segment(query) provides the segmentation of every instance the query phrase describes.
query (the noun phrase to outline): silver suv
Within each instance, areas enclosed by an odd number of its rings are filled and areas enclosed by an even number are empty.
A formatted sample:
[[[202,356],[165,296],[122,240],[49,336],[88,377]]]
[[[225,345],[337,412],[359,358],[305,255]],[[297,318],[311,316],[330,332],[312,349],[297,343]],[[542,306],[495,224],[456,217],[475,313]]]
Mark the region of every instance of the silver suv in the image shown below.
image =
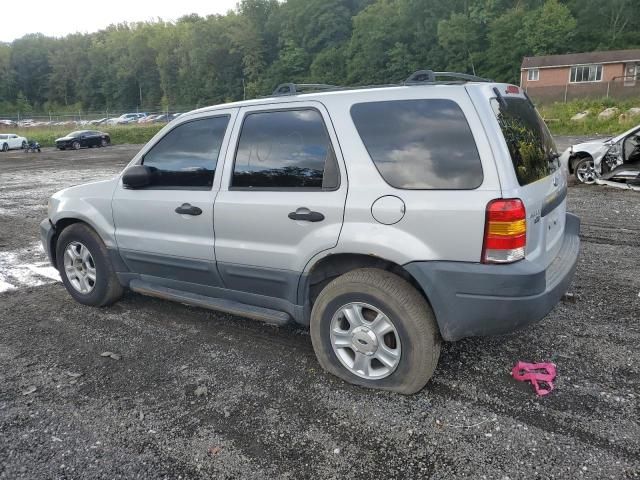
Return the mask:
[[[310,327],[312,343],[322,368],[351,383],[409,394],[420,390],[432,376],[439,357],[441,340],[505,333],[545,317],[566,291],[575,271],[579,247],[579,219],[566,211],[567,180],[559,168],[554,142],[530,100],[519,87],[459,74],[425,71],[417,72],[401,85],[358,88],[283,84],[269,97],[200,109],[181,116],[162,129],[115,179],[68,188],[51,196],[47,218],[41,225],[42,242],[71,296],[85,305],[106,306],[120,299],[124,289],[281,325],[292,320]]]

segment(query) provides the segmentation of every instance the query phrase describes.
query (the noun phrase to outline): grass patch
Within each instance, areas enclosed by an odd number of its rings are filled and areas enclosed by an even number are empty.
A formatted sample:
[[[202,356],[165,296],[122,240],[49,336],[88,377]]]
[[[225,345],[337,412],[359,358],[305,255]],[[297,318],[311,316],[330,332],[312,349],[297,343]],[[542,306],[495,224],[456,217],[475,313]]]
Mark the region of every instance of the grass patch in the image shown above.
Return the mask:
[[[154,124],[150,125],[99,126],[94,129],[110,134],[112,144],[144,144],[154,136],[164,125],[162,124]],[[30,141],[37,141],[44,147],[50,147],[55,146],[55,140],[66,135],[70,132],[83,129],[83,127],[67,127],[61,127],[3,128],[0,133],[5,132],[15,133],[26,138]]]
[[[640,107],[640,99],[620,100],[609,99],[593,100],[583,99],[585,100],[576,100],[566,103],[557,103],[538,106],[539,111],[547,123],[551,132],[557,135],[612,135],[620,133],[640,123],[640,117],[629,117],[623,121],[619,121],[619,115],[626,112],[633,107]],[[621,111],[610,120],[598,120],[598,114],[608,107],[616,107]],[[571,121],[571,117],[580,112],[589,110],[589,117],[582,121]]]

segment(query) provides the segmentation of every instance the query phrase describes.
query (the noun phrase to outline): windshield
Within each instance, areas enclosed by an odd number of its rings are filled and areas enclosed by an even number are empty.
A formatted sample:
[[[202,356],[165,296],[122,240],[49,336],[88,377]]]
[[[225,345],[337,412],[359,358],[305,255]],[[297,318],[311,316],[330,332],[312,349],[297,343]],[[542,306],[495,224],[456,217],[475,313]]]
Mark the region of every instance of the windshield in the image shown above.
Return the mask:
[[[80,136],[85,132],[83,131],[74,131],[76,132],[72,132],[68,135],[66,136],[71,137],[76,137]]]
[[[522,186],[529,184],[546,177],[555,169],[555,160],[557,156],[557,150],[554,142],[546,126],[529,100],[520,98],[509,98],[502,97],[501,101],[495,98],[491,100],[492,107],[498,121],[509,150],[518,182]]]

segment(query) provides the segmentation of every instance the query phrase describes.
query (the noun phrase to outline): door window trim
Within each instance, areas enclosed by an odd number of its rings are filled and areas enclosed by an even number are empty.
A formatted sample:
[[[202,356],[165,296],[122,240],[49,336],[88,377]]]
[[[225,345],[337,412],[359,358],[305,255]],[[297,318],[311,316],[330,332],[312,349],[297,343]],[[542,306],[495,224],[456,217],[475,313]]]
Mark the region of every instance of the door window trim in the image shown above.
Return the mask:
[[[276,108],[258,109],[241,112],[242,120],[238,131],[233,154],[233,160],[229,177],[228,188],[229,191],[259,191],[298,192],[302,191],[309,192],[334,192],[340,189],[342,182],[342,175],[340,170],[338,157],[325,120],[321,110],[314,106],[300,106]],[[249,116],[253,114],[270,113],[288,111],[304,111],[307,110],[312,110],[318,113],[322,122],[333,156],[337,173],[337,182],[336,186],[332,188],[314,187],[240,187],[232,185],[233,181],[238,150],[241,137],[245,122]]]
[[[229,129],[234,127],[231,124],[231,113],[199,117],[186,120],[173,126],[154,143],[148,148],[136,163],[136,165],[143,165],[147,156],[163,139],[177,128],[187,124],[203,120],[226,117],[228,121],[225,131],[222,137],[222,141],[216,162],[212,184],[210,187],[206,186],[149,186],[137,189],[138,191],[157,190],[204,191],[212,191],[215,184],[215,175],[224,162],[226,155],[226,150],[223,151],[225,137],[229,134]]]

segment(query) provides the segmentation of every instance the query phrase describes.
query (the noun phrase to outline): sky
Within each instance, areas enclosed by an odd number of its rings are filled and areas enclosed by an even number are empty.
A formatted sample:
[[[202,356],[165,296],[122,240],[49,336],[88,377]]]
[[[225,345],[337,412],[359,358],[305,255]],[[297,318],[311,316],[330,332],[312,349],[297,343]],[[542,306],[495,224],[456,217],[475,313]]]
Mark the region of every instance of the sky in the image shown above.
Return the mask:
[[[158,18],[169,21],[194,12],[202,16],[210,14],[223,14],[235,7],[239,0],[177,0],[168,1],[110,0],[103,2],[92,0],[64,0],[56,2],[49,0],[23,0],[15,3],[11,2],[16,8],[16,21],[9,21],[5,18],[0,29],[0,41],[9,42],[28,33],[42,33],[48,36],[58,37],[77,32],[86,33],[94,32],[114,23],[157,20]],[[7,0],[0,0],[4,13],[12,11],[14,7],[9,7]]]

